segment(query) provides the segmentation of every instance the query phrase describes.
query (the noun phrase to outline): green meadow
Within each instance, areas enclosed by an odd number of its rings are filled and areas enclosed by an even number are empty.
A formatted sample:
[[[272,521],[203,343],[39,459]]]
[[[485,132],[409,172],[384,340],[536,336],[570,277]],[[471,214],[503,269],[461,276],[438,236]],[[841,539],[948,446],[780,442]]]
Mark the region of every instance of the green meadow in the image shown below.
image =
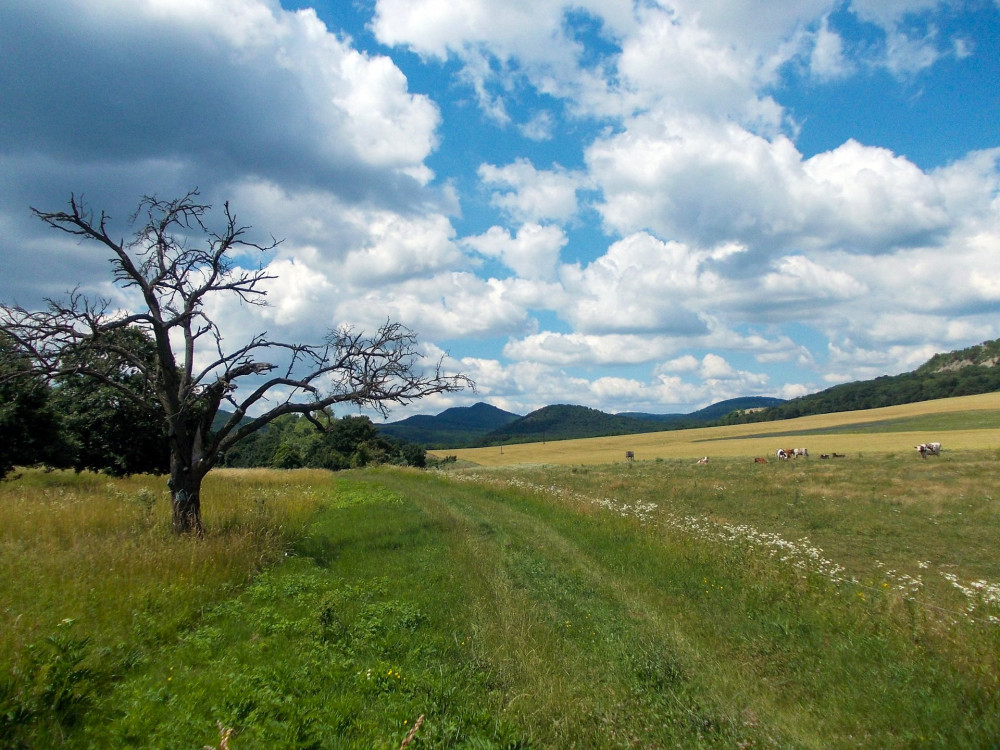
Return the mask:
[[[854,451],[842,459],[752,463],[755,451],[693,462],[707,436],[690,430],[691,454],[644,459],[486,466],[458,460],[433,471],[386,468],[344,472],[223,470],[210,473],[204,488],[204,539],[173,536],[163,478],[112,480],[97,475],[31,471],[0,485],[0,744],[6,747],[283,748],[779,748],[995,747],[1000,734],[1000,521],[996,446],[946,450],[924,461],[907,444],[913,423],[903,431],[866,432],[890,449]],[[951,434],[995,432],[979,403],[945,412]],[[843,419],[871,431],[886,415],[853,413]],[[810,453],[821,451],[827,432],[810,435]],[[721,431],[711,443],[731,445]],[[904,413],[898,419],[936,419]]]

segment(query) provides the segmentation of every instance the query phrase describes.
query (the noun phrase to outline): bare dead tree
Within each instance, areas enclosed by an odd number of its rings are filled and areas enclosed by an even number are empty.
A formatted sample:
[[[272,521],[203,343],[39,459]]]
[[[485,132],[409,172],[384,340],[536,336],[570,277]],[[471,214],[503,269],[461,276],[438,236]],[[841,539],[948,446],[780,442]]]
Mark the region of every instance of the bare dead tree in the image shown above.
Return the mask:
[[[334,404],[346,402],[387,413],[390,404],[405,404],[426,396],[475,386],[465,375],[442,373],[440,361],[429,373],[420,370],[415,333],[395,322],[385,322],[373,336],[347,328],[330,331],[320,345],[277,342],[262,331],[234,351],[225,351],[220,327],[206,314],[205,301],[213,294],[232,294],[248,305],[265,305],[264,283],[274,278],[262,270],[249,271],[233,266],[232,254],[275,249],[276,239],[264,245],[251,242],[226,203],[223,230],[214,233],[205,223],[210,206],[199,203],[197,190],[171,201],[145,196],[131,222],[142,225],[130,240],[116,240],[109,235],[107,214],[96,216],[73,194],[66,212],[31,211],[53,228],[97,243],[109,252],[114,282],[122,288],[135,288],[143,298],[140,310],[114,313],[108,300],[90,300],[76,289],[63,301],[47,300],[47,309],[33,312],[17,306],[0,305],[0,329],[31,355],[39,370],[52,379],[72,372],[115,387],[115,378],[86,362],[99,359],[78,356],[90,347],[113,353],[143,376],[144,391],[122,389],[122,396],[146,407],[158,401],[164,416],[170,449],[170,477],[173,525],[176,532],[202,532],[200,493],[202,479],[228,448],[283,414],[299,413],[308,418]],[[156,344],[153,362],[128,348],[129,337],[112,335],[130,327],[139,327]],[[224,425],[214,432],[211,427],[223,403],[233,412]]]

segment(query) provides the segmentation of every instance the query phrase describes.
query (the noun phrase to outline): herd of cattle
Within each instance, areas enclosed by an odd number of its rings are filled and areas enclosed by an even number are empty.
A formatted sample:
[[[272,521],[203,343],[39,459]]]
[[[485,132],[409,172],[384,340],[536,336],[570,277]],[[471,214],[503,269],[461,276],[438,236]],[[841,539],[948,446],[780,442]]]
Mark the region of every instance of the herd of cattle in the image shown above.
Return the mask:
[[[809,451],[805,448],[779,448],[776,452],[776,459],[780,461],[801,457],[809,457]],[[941,442],[928,442],[914,446],[922,458],[926,459],[928,455],[941,456]],[[819,455],[821,459],[840,458],[845,458],[847,454],[835,453]],[[635,461],[634,451],[625,451],[626,461]],[[764,457],[754,457],[754,463],[768,463],[768,459]],[[709,463],[709,457],[705,456],[697,461],[698,464],[705,464]]]
[[[805,448],[778,448],[775,454],[777,460],[781,461],[801,457],[809,457],[809,451]],[[827,454],[820,454],[820,459],[839,458],[845,458],[846,454],[837,453]],[[754,463],[768,463],[766,457],[755,457]]]

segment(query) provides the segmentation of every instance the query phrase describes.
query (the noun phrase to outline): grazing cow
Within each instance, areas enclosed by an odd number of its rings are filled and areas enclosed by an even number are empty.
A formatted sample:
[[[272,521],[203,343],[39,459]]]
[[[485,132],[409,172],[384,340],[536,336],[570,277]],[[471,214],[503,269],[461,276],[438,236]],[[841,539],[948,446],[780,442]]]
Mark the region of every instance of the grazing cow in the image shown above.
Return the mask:
[[[764,457],[755,457],[754,459],[754,463],[757,464],[764,464],[768,463],[768,460]]]
[[[706,464],[709,462],[709,458],[710,457],[706,456],[697,461],[697,464]]]
[[[940,442],[932,442],[928,443],[924,443],[914,447],[919,453],[922,458],[925,458],[930,455],[940,456],[941,446]]]
[[[834,452],[832,455],[833,458],[841,458],[846,457],[846,454],[842,454]]]
[[[789,460],[789,453],[784,449],[778,449],[776,452],[776,458],[779,460]]]
[[[626,460],[630,462],[635,460],[635,452],[630,450],[625,452],[625,456]]]
[[[792,452],[793,457],[797,457],[801,456],[808,457],[809,455],[807,448],[795,448]]]

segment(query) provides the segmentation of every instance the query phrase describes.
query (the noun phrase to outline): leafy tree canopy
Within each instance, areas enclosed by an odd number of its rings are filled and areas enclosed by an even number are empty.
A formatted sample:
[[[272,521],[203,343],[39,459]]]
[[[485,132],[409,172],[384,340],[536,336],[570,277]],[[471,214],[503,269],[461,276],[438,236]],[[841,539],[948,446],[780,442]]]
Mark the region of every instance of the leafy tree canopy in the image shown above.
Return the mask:
[[[48,385],[34,369],[29,354],[14,339],[0,333],[0,478],[4,477],[16,466],[57,460],[62,451],[58,420],[50,402]]]
[[[63,431],[71,452],[69,462],[78,472],[85,469],[120,476],[139,473],[166,474],[169,470],[169,443],[164,429],[165,423],[162,405],[147,389],[148,384],[142,373],[120,352],[127,351],[142,359],[147,370],[155,366],[155,344],[141,328],[131,327],[109,331],[106,336],[99,336],[66,353],[67,372],[54,380],[51,403],[61,415]],[[105,374],[101,380],[69,370],[74,362],[79,364],[81,372],[97,371]],[[123,391],[133,393],[132,397],[124,396]]]

